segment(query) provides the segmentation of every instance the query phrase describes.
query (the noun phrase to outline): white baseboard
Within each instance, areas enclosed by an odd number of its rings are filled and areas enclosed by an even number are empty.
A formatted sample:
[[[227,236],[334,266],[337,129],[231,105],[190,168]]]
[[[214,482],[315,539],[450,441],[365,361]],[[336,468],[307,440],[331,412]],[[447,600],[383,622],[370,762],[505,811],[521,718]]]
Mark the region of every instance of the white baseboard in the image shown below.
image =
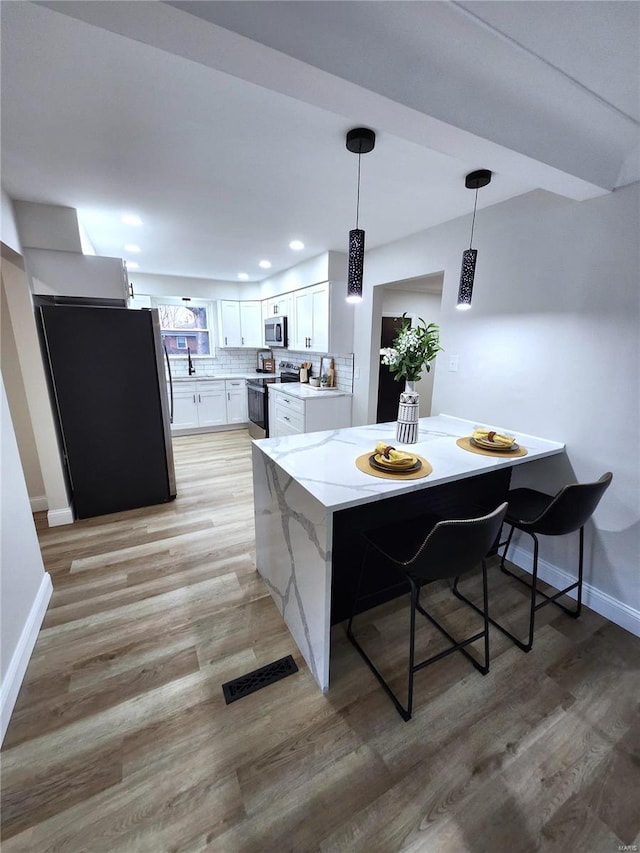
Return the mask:
[[[45,495],[30,498],[30,507],[32,513],[44,511],[48,510],[48,501]]]
[[[583,604],[609,620],[635,635],[640,637],[640,611],[633,608],[594,587],[587,582],[583,582],[583,589],[582,598]],[[569,585],[576,580],[576,576],[566,572],[553,564],[538,558],[538,575],[540,579],[550,584],[556,589],[560,589]],[[514,563],[525,571],[531,574],[532,552],[518,545],[509,549],[509,561]],[[571,598],[576,599],[576,590],[568,594]]]
[[[49,510],[47,514],[47,519],[49,527],[52,527],[73,524],[74,520],[73,509],[70,506],[63,509],[53,510]]]
[[[53,591],[52,582],[49,574],[45,572],[16,647],[11,658],[6,674],[0,687],[0,745],[3,741],[32,652]]]

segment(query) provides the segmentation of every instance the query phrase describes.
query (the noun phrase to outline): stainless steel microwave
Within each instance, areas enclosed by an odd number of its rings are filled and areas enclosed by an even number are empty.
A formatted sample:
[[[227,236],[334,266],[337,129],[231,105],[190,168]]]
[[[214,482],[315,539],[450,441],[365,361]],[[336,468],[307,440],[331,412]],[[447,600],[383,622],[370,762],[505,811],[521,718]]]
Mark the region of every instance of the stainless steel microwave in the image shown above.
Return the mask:
[[[265,345],[269,347],[287,347],[287,316],[278,316],[265,319]]]

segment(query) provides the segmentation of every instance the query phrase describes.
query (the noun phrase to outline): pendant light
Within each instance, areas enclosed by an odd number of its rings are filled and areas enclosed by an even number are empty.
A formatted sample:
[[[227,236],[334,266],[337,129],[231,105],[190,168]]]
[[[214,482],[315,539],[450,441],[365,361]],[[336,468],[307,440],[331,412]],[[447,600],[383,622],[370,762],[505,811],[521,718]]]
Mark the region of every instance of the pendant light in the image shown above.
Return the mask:
[[[356,227],[349,232],[348,271],[347,294],[346,301],[354,303],[360,302],[362,298],[362,288],[365,236],[365,231],[358,228],[359,222],[360,177],[361,155],[371,152],[375,146],[375,132],[366,128],[354,128],[346,134],[346,146],[349,151],[358,155],[357,199],[356,208]]]
[[[477,203],[478,189],[490,184],[492,172],[484,168],[467,174],[465,180],[466,189],[475,189],[475,197],[472,221],[470,244],[469,249],[463,252],[459,288],[456,308],[462,310],[469,309],[471,304],[477,254],[477,250],[473,249],[472,245]]]

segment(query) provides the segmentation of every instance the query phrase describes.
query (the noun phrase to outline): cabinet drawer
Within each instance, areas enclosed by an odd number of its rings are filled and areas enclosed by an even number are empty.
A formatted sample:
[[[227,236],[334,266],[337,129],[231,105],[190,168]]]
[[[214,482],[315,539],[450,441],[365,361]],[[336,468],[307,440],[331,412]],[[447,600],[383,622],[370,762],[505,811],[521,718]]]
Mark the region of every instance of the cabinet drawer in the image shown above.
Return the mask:
[[[277,422],[287,429],[287,434],[289,429],[294,433],[304,433],[304,414],[293,410],[285,405],[276,404],[275,412]],[[279,434],[284,434],[279,429]]]
[[[213,391],[225,390],[225,380],[199,380],[197,383],[197,391],[201,394]]]
[[[196,393],[197,385],[195,381],[186,381],[173,380],[173,391],[174,395],[180,394],[182,396],[192,395]]]
[[[276,402],[276,406],[280,406],[291,411],[298,413],[303,417],[305,409],[305,404],[303,400],[281,392],[276,392],[275,400]]]

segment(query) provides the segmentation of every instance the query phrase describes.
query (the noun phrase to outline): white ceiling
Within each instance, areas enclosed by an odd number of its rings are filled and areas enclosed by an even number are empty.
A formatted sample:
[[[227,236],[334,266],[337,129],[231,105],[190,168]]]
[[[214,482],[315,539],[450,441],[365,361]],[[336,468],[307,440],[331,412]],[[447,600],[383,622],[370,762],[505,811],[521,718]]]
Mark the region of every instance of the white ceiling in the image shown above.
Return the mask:
[[[327,250],[346,251],[347,231],[355,225],[357,158],[345,150],[345,131],[361,124],[377,130],[377,148],[363,158],[360,220],[370,249],[470,212],[474,194],[464,188],[464,174],[479,167],[493,170],[494,180],[478,193],[478,209],[539,188],[577,199],[592,197],[638,177],[639,4],[635,2],[431,2],[392,0],[352,2],[126,2],[2,2],[2,185],[12,198],[76,207],[98,254],[137,259],[143,272],[235,281],[242,270],[254,281]],[[123,226],[118,217],[126,211],[141,215],[142,227]],[[287,243],[296,237],[305,243],[305,251],[293,254]],[[126,241],[140,244],[138,257],[124,252]],[[273,261],[267,273],[256,265],[263,257]]]

